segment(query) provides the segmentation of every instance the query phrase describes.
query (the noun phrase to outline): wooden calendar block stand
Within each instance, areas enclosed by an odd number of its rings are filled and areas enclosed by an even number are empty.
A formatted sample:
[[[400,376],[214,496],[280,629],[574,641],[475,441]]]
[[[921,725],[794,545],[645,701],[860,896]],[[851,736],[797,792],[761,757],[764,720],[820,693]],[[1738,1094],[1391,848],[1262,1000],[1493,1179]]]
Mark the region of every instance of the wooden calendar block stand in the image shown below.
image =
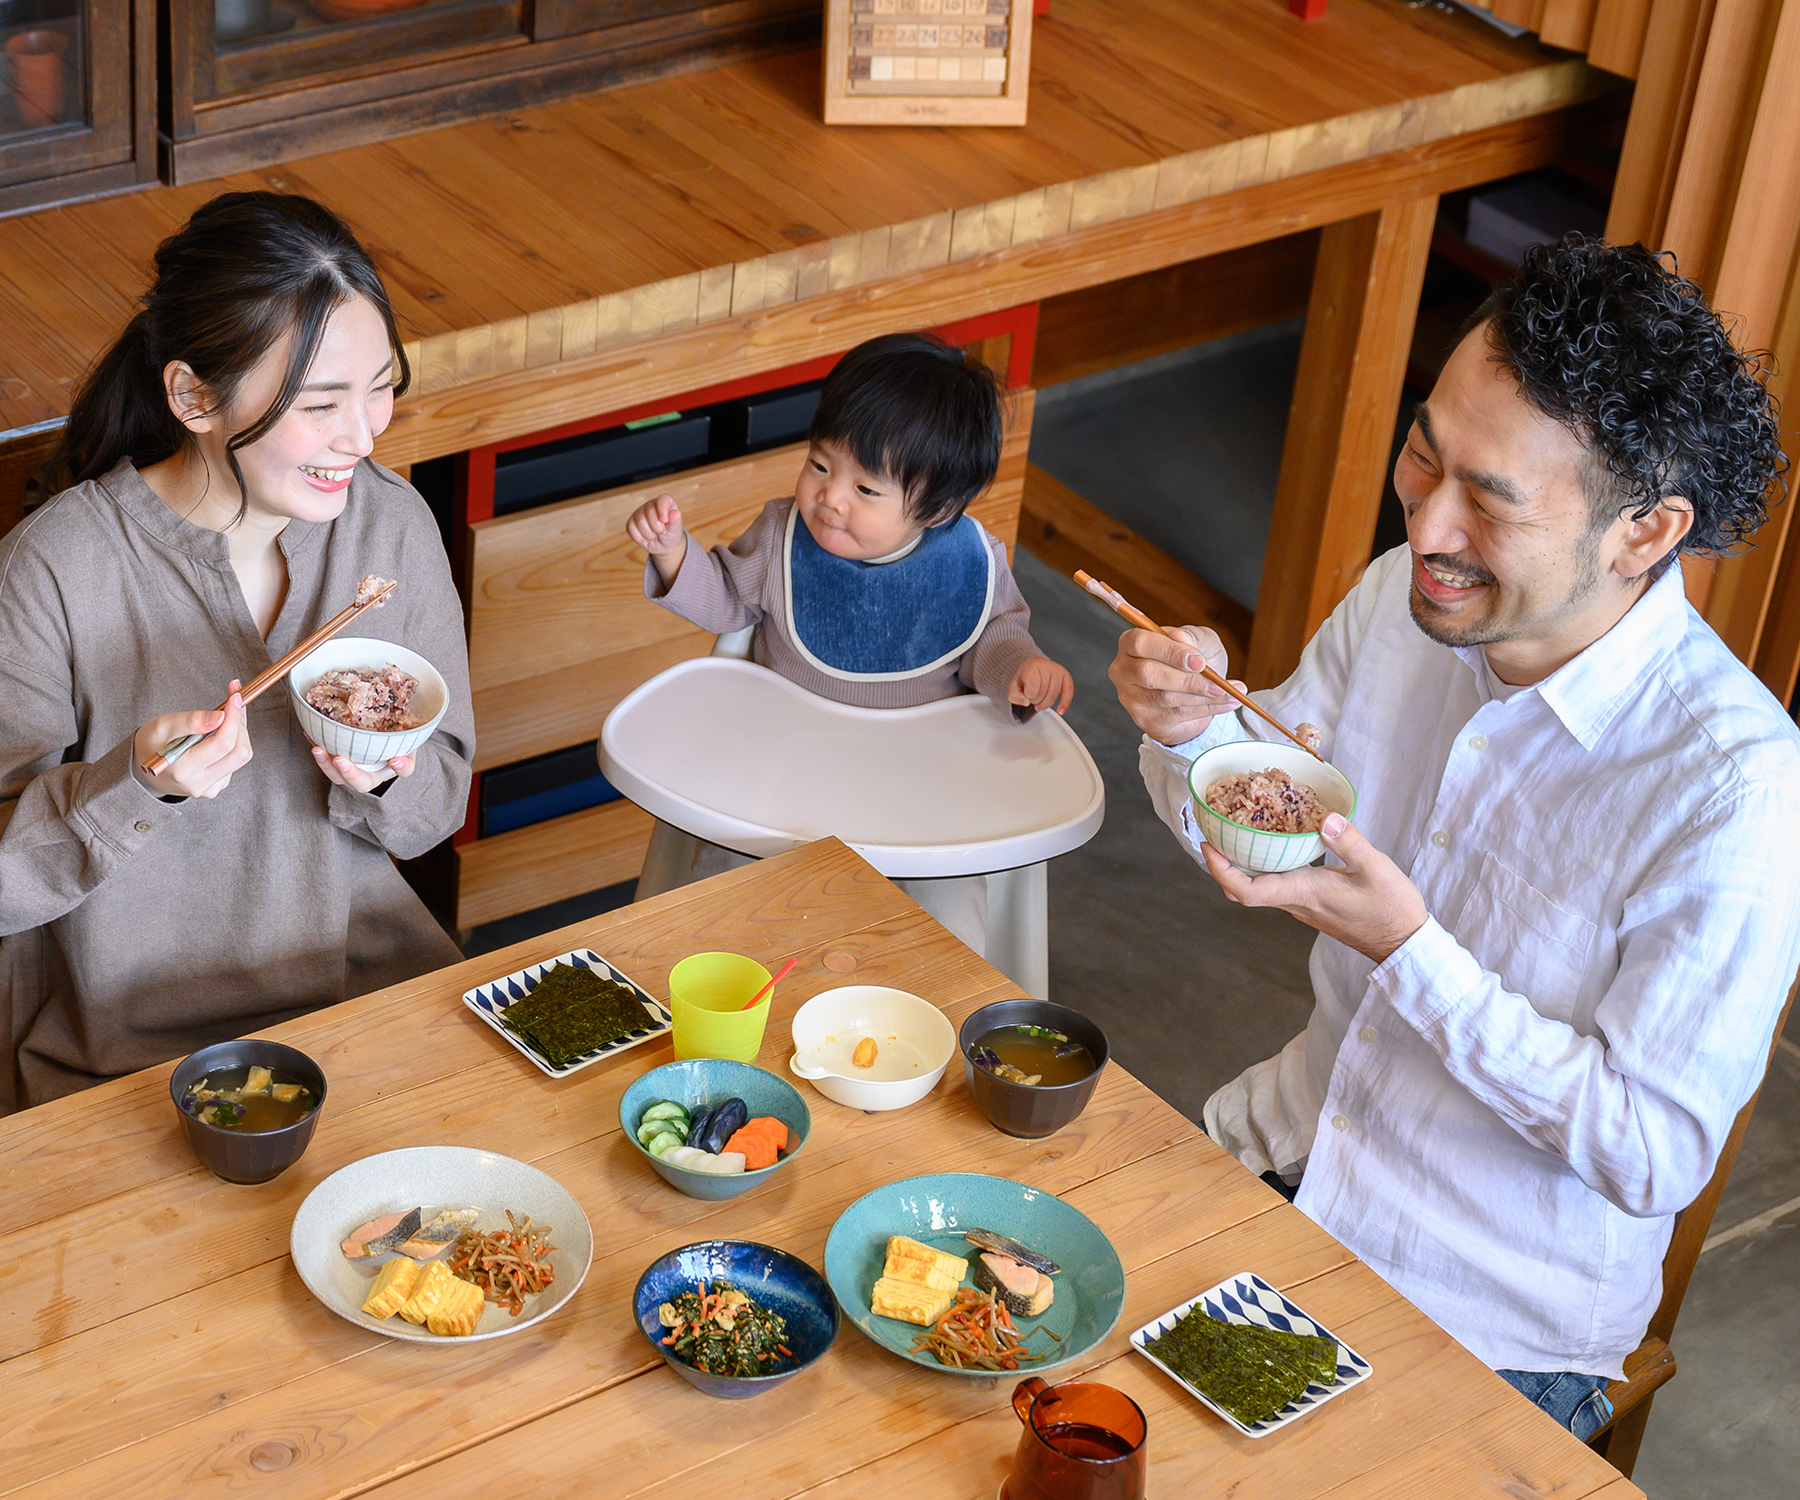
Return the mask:
[[[1025,125],[1033,0],[828,0],[823,55],[823,116],[826,124]]]

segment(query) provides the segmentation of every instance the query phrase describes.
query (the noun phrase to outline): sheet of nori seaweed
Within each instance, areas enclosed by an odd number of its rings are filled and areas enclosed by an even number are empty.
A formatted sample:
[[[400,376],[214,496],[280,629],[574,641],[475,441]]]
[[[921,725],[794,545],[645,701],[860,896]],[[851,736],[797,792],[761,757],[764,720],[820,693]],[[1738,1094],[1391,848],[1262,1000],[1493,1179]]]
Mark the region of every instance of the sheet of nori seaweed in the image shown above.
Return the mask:
[[[588,969],[559,964],[547,970],[531,993],[501,1013],[503,1023],[527,1040],[554,1066],[562,1067],[597,1048],[652,1024],[641,1000],[629,986],[603,977]]]
[[[1252,1324],[1230,1324],[1209,1316],[1197,1304],[1167,1333],[1145,1345],[1163,1363],[1247,1426],[1269,1419],[1304,1392],[1310,1382],[1328,1386],[1336,1380],[1337,1342],[1323,1337],[1296,1334]]]

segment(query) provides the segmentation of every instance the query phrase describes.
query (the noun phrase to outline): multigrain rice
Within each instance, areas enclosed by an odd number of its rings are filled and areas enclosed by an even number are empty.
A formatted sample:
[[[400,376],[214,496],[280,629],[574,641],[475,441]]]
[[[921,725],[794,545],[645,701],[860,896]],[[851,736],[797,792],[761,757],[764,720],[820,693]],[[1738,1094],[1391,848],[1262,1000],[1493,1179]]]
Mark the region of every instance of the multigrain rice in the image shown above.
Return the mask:
[[[410,703],[418,685],[418,679],[391,663],[381,668],[334,669],[323,673],[306,694],[308,704],[326,717],[352,728],[381,732],[393,732],[415,728],[427,721],[410,712]]]
[[[1235,773],[1215,781],[1207,790],[1204,801],[1216,812],[1235,823],[1258,830],[1285,833],[1317,833],[1328,811],[1311,787],[1293,781],[1285,771],[1271,767],[1259,772]]]

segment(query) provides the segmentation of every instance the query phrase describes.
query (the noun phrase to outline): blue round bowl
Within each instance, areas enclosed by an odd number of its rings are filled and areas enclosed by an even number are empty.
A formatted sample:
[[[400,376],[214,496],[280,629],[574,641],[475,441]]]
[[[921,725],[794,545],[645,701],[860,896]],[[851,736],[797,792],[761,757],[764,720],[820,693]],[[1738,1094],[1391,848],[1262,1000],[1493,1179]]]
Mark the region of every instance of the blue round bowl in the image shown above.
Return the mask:
[[[629,1143],[669,1184],[693,1198],[721,1202],[744,1194],[790,1164],[803,1148],[810,1132],[810,1113],[800,1091],[779,1076],[753,1065],[722,1059],[687,1059],[660,1065],[643,1075],[627,1089],[620,1103],[620,1123]],[[673,1100],[691,1111],[700,1107],[713,1107],[732,1097],[743,1098],[751,1119],[770,1115],[783,1121],[798,1138],[798,1144],[771,1167],[730,1175],[717,1175],[685,1169],[652,1156],[636,1138],[643,1113],[658,1101]]]
[[[642,1273],[634,1293],[634,1317],[645,1338],[672,1368],[704,1394],[723,1399],[746,1399],[774,1388],[816,1361],[832,1344],[842,1323],[838,1303],[824,1277],[804,1260],[774,1247],[741,1240],[710,1240],[684,1246],[659,1258]],[[660,1342],[666,1334],[658,1315],[659,1306],[677,1294],[722,1278],[786,1320],[786,1345],[794,1352],[791,1362],[766,1376],[746,1377],[708,1374],[685,1363]]]

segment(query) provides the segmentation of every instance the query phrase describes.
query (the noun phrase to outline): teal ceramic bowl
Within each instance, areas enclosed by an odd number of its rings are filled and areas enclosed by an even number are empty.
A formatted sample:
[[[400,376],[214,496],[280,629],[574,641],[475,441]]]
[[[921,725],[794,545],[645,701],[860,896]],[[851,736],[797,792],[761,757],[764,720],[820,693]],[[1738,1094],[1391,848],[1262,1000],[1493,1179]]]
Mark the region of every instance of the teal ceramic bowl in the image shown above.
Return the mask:
[[[620,1123],[630,1145],[665,1181],[690,1197],[720,1202],[742,1195],[788,1167],[804,1146],[810,1132],[810,1113],[800,1091],[779,1076],[753,1065],[721,1059],[688,1059],[663,1064],[646,1073],[627,1089],[620,1103]],[[673,1100],[689,1110],[714,1107],[733,1097],[743,1098],[750,1118],[769,1116],[781,1119],[798,1138],[798,1144],[772,1167],[731,1175],[716,1175],[684,1169],[652,1156],[636,1138],[643,1113],[658,1101]]]
[[[977,1174],[947,1173],[913,1177],[880,1188],[852,1204],[836,1221],[826,1242],[824,1270],[845,1318],[884,1349],[942,1374],[993,1379],[996,1372],[940,1365],[933,1355],[910,1350],[921,1329],[916,1325],[875,1315],[870,1310],[871,1293],[882,1272],[888,1238],[902,1234],[954,1255],[972,1257],[980,1252],[962,1236],[970,1227],[991,1229],[1049,1257],[1063,1268],[1054,1278],[1055,1300],[1041,1318],[1015,1318],[1021,1330],[1046,1326],[1061,1342],[1039,1333],[1026,1346],[1045,1357],[1022,1366],[1019,1375],[1033,1374],[1072,1361],[1097,1345],[1117,1322],[1125,1300],[1125,1274],[1111,1242],[1090,1219],[1052,1194],[1010,1180]]]

